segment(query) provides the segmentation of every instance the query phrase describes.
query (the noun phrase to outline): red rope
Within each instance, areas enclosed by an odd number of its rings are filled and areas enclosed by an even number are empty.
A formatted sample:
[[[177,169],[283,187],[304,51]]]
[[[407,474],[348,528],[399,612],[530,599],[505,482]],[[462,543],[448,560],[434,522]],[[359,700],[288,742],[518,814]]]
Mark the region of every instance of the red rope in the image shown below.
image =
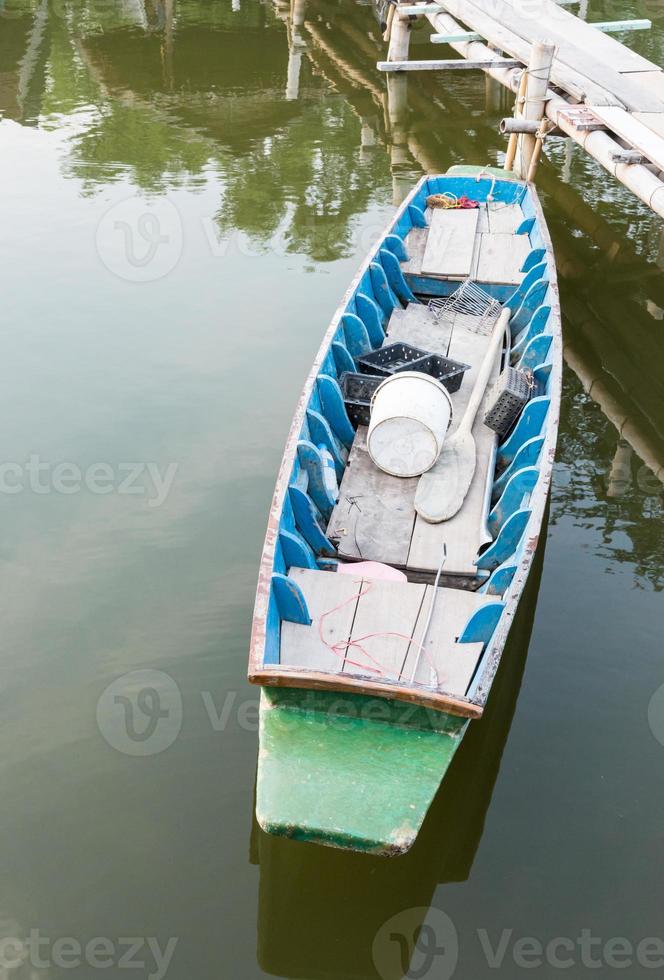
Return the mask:
[[[409,635],[392,631],[382,631],[369,633],[354,640],[340,640],[333,644],[328,642],[323,635],[323,623],[328,616],[338,611],[353,600],[358,600],[369,592],[372,587],[372,583],[368,582],[365,588],[361,588],[359,592],[351,596],[336,606],[322,614],[318,620],[319,639],[332,653],[341,658],[344,662],[361,669],[371,671],[385,677],[383,666],[361,644],[372,638],[393,636],[406,640],[409,644],[413,643],[422,653],[427,660],[435,675],[437,686],[440,683],[437,670],[427,651],[424,646],[416,641]],[[350,647],[357,647],[375,666],[359,663],[348,658],[347,654]]]

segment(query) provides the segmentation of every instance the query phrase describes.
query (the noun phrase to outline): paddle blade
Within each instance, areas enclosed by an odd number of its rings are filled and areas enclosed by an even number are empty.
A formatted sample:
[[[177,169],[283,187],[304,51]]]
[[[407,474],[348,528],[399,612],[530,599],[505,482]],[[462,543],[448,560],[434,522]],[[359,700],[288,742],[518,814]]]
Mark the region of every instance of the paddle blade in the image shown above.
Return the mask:
[[[471,432],[457,431],[444,445],[440,456],[434,467],[420,477],[415,497],[414,507],[417,512],[428,523],[439,523],[450,519],[461,509],[471,484],[476,467],[476,446]]]

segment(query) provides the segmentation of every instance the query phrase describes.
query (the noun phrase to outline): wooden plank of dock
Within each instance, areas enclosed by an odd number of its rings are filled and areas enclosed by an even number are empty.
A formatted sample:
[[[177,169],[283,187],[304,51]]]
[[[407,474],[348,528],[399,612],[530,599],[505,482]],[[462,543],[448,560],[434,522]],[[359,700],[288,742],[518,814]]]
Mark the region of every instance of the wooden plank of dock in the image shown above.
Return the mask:
[[[591,111],[606,124],[607,128],[632,145],[660,169],[664,171],[664,139],[656,134],[652,127],[643,122],[652,115],[656,116],[653,122],[664,128],[664,114],[637,113],[633,115],[617,107],[593,106]]]
[[[586,50],[578,44],[587,44],[585,35],[582,42],[572,41],[573,31],[569,23],[558,24],[558,20],[547,13],[546,3],[541,17],[536,20],[524,16],[505,0],[445,0],[445,6],[450,12],[514,57],[528,63],[531,45],[544,35],[558,47],[551,74],[552,81],[583,100],[598,105],[615,105],[639,111],[664,112],[664,103],[614,68],[612,63],[592,53],[601,39],[613,46],[617,41],[589,27],[592,50]],[[561,9],[551,0],[547,0],[557,13],[570,17],[577,27],[584,23]],[[652,63],[629,60],[631,64],[644,70]]]

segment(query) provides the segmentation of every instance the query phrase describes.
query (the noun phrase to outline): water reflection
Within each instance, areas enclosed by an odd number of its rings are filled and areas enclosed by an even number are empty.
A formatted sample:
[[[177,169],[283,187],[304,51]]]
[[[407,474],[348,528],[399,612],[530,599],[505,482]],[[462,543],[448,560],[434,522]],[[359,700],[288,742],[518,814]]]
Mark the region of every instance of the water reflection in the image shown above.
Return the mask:
[[[250,859],[260,865],[258,925],[258,960],[265,971],[276,976],[318,978],[400,980],[404,972],[400,955],[386,957],[395,967],[395,973],[378,972],[372,950],[375,937],[384,922],[408,909],[417,910],[415,924],[419,928],[439,886],[468,880],[480,842],[517,700],[528,650],[541,574],[544,549],[541,545],[519,608],[483,720],[472,723],[410,852],[395,859],[386,859],[325,848],[267,835],[253,822]]]

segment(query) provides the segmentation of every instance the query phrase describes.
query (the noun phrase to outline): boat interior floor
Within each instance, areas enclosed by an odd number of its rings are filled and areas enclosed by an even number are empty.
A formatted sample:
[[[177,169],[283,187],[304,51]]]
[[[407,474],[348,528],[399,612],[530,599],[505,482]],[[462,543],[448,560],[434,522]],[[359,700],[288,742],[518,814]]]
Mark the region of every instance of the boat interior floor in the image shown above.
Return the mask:
[[[410,578],[432,579],[439,567],[444,544],[447,552],[443,575],[446,583],[476,589],[487,575],[478,571],[474,563],[480,548],[492,538],[486,529],[497,442],[495,433],[484,424],[482,406],[474,422],[473,433],[477,449],[477,465],[469,491],[461,509],[452,519],[440,524],[429,524],[415,512],[414,502],[419,478],[398,478],[380,471],[368,456],[366,441],[367,429],[361,425],[357,430],[342,481],[338,500],[328,524],[327,535],[337,545],[339,559],[378,561],[403,569]],[[411,303],[405,310],[395,309],[389,322],[386,343],[404,342],[446,355],[470,365],[459,391],[451,394],[453,416],[447,438],[455,431],[467,405],[490,337],[477,331],[477,317],[458,317],[451,328],[441,327],[426,306]],[[491,380],[497,376],[500,367],[496,363]]]
[[[437,279],[463,279],[469,277],[478,282],[513,285],[520,284],[522,277],[521,268],[530,248],[528,236],[515,234],[525,217],[520,205],[495,202],[473,209],[426,209],[427,228],[413,228],[407,238],[409,258],[401,267],[406,276],[429,277]]]
[[[288,575],[297,582],[309,611],[310,624],[282,622],[280,662],[289,668],[419,685],[467,699],[484,645],[477,624],[492,613],[484,607],[495,602],[495,596],[479,590],[490,574],[477,568],[478,555],[493,538],[487,527],[497,452],[497,435],[484,424],[484,402],[477,413],[473,427],[477,462],[471,485],[461,508],[451,520],[430,525],[417,514],[414,504],[419,478],[398,478],[381,471],[368,456],[366,426],[357,427],[334,508],[325,530],[341,562],[374,561],[405,571],[407,581],[370,580],[359,566],[356,575],[292,566]],[[525,217],[520,206],[490,203],[477,209],[427,209],[428,228],[412,228],[406,243],[410,259],[401,265],[403,272],[417,278],[420,290],[430,295],[440,291],[440,281],[429,290],[426,281],[471,279],[505,287],[522,283],[522,267],[530,247],[528,234],[516,234]],[[451,322],[439,321],[425,303],[411,302],[404,309],[395,307],[387,324],[385,344],[404,342],[470,365],[457,392],[451,393],[452,417],[447,439],[456,431],[468,404],[490,340],[490,327],[469,314],[459,315]],[[500,371],[500,358],[496,358],[487,392]],[[438,587],[435,583],[445,548],[446,556]]]
[[[333,673],[369,675],[376,679],[434,687],[452,695],[464,696],[473,678],[483,647],[483,642],[460,642],[458,638],[472,615],[494,597],[456,589],[436,588],[430,585],[375,580],[308,569],[291,568],[288,575],[295,580],[304,594],[312,621],[310,626],[283,622],[281,639],[282,663],[291,667]],[[433,608],[428,631],[426,627],[433,602]]]

